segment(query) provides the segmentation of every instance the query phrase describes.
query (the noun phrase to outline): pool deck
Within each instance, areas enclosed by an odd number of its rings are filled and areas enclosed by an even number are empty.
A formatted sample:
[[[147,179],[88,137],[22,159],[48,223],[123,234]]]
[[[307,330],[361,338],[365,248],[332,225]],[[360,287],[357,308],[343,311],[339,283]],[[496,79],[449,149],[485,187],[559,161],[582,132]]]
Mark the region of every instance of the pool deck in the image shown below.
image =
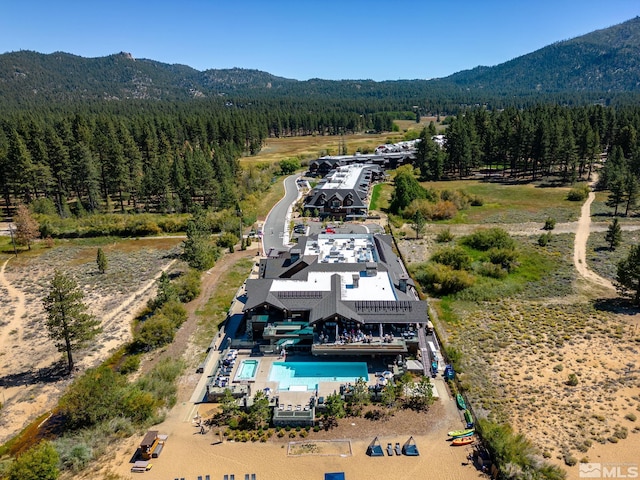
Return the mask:
[[[263,356],[258,359],[245,354],[241,352],[238,356],[235,368],[237,371],[242,364],[242,360],[259,360],[258,368],[255,375],[254,380],[235,380],[236,371],[232,372],[233,384],[250,385],[250,396],[254,396],[255,392],[269,388],[271,392],[271,397],[277,396],[280,404],[284,404],[286,409],[290,404],[294,410],[299,404],[302,408],[310,402],[311,397],[317,395],[315,390],[298,391],[284,390],[279,390],[279,382],[269,380],[269,376],[273,362],[283,362],[285,358],[276,356]],[[334,393],[338,393],[340,386],[345,382],[320,382],[318,385],[318,397],[322,396],[325,397]],[[376,381],[375,375],[369,374],[367,380],[367,385],[375,385]],[[300,359],[295,356],[289,361],[299,361]]]

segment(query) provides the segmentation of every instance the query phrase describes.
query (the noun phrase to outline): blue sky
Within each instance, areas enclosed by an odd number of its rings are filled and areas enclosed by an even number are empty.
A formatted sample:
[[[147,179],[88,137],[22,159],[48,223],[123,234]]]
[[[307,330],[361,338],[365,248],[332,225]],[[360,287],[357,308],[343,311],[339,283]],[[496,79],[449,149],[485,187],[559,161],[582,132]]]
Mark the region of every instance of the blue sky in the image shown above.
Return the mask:
[[[568,39],[617,24],[640,15],[640,0],[306,0],[147,0],[1,0],[0,5],[0,52],[33,50],[44,53],[62,51],[86,57],[99,57],[122,51],[130,52],[134,57],[188,65],[199,70],[237,67],[258,69],[280,76],[302,80],[311,78],[388,80],[442,77],[480,65],[492,66],[531,52],[557,41]]]

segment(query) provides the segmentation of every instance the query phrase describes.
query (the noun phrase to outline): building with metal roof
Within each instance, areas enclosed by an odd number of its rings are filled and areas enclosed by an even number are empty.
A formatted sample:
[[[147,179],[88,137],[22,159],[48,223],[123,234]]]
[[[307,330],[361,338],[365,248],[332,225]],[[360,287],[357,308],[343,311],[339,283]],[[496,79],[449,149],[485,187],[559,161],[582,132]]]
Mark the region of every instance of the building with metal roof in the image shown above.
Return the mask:
[[[296,248],[260,260],[258,278],[246,280],[246,302],[243,309],[247,333],[254,341],[277,347],[286,343],[281,340],[291,340],[296,349],[310,351],[316,355],[343,354],[407,353],[405,334],[416,329],[417,324],[427,323],[427,304],[419,299],[415,286],[393,250],[391,237],[387,235],[361,234],[320,234],[315,236],[301,237]]]

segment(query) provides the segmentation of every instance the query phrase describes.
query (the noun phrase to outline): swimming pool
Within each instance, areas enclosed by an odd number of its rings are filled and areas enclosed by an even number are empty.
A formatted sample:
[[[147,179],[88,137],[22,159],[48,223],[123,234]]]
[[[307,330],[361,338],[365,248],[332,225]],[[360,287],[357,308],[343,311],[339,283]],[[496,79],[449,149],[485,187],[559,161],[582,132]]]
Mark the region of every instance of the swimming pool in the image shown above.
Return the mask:
[[[255,379],[258,367],[259,361],[257,360],[243,360],[239,366],[235,378],[236,381],[241,380],[251,380]]]
[[[318,383],[325,382],[354,382],[361,377],[368,381],[368,370],[366,362],[273,362],[269,376],[269,381],[275,381],[279,382],[279,390],[286,390],[309,391],[318,389]]]

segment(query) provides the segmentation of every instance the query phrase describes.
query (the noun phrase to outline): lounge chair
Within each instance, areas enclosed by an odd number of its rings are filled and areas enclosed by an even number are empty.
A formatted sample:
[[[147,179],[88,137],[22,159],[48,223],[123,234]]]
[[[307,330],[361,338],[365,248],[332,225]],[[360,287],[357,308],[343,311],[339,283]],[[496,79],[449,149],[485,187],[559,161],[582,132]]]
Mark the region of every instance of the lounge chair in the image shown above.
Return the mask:
[[[245,474],[245,480],[250,480],[250,476],[249,474]]]
[[[368,447],[366,452],[368,456],[375,457],[384,456],[384,453],[382,448],[378,440],[378,437],[375,437],[374,439]]]
[[[224,480],[229,480],[229,477],[226,473],[223,477]]]
[[[398,456],[402,455],[402,449],[399,442],[396,442],[395,447],[395,452]]]
[[[230,474],[230,480],[235,480],[235,476],[234,474]]]
[[[388,456],[393,456],[394,454],[392,443],[388,443],[387,446],[387,452]]]
[[[210,480],[210,475],[205,475],[205,480]]]
[[[251,480],[256,480],[256,475],[257,474],[253,473],[251,475]]]
[[[198,480],[202,480],[202,476],[198,476],[198,478],[197,476]]]
[[[402,448],[402,453],[407,456],[419,456],[419,452],[412,436],[405,442],[405,443]]]

